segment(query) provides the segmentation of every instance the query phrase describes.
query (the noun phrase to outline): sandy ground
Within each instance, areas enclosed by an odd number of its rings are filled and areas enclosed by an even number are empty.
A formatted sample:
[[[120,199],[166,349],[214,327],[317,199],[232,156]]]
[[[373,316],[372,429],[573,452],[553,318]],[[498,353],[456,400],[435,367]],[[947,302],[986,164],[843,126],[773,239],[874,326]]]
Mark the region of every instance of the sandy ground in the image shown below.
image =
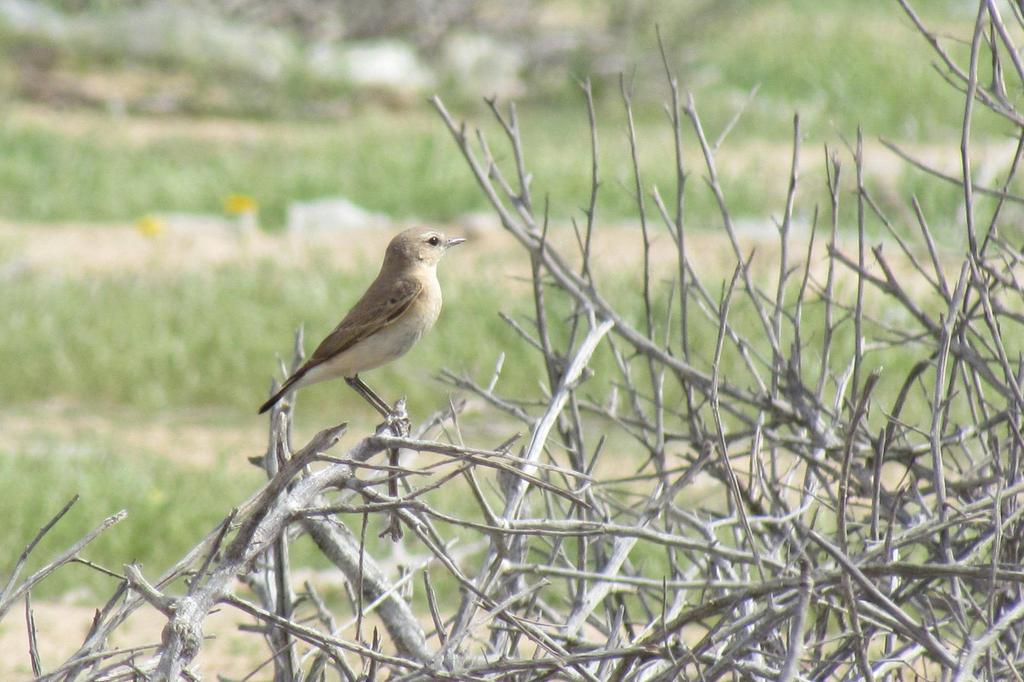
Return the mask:
[[[194,225],[183,219],[155,237],[144,236],[136,226],[128,224],[103,225],[72,223],[38,225],[0,220],[0,269],[12,274],[24,269],[70,277],[83,277],[116,272],[182,272],[232,264],[257,266],[269,261],[282,266],[300,266],[314,258],[327,257],[339,269],[354,267],[376,268],[385,245],[396,232],[414,223],[395,223],[391,228],[353,229],[303,238],[259,231],[241,236],[230,230],[202,230],[200,217]],[[468,273],[482,261],[499,276],[516,277],[529,274],[526,252],[488,216],[472,216],[463,223],[440,227],[450,234],[469,237],[469,243],[442,265],[448,273]],[[627,272],[642,265],[643,239],[639,224],[599,225],[594,234],[592,248],[593,268],[607,274]],[[712,281],[728,277],[737,263],[725,231],[694,229],[687,233],[686,244],[690,260],[701,277]],[[771,277],[778,269],[779,240],[773,223],[735,220],[738,244],[745,259],[753,255],[752,272]],[[675,273],[676,245],[662,223],[649,223],[650,261],[657,274]],[[809,226],[797,220],[791,228],[788,260],[791,265],[803,262],[810,235]],[[550,242],[575,261],[579,251],[572,229],[567,224],[551,231]],[[812,262],[816,268],[824,265],[825,233],[818,233]],[[839,244],[844,252],[855,255],[856,240],[845,235]],[[898,247],[894,242],[884,250],[894,256]]]
[[[288,235],[259,232],[239,236],[229,230],[204,230],[200,217],[193,225],[183,221],[169,226],[165,233],[147,238],[135,225],[101,225],[72,223],[40,225],[0,221],[0,241],[8,268],[22,268],[74,277],[113,272],[182,271],[232,264],[257,264],[268,259],[279,265],[301,265],[316,257],[327,257],[340,269],[378,262],[387,242],[397,231],[413,225],[397,223],[389,229],[352,229],[300,239]],[[451,235],[468,235],[470,242],[444,264],[445,269],[470,269],[468,263],[486,257],[490,265],[502,264],[489,256],[510,254],[507,264],[511,274],[522,274],[523,254],[512,237],[487,218],[481,217],[461,225],[443,226]],[[602,227],[594,243],[594,255],[599,264],[609,266],[639,262],[642,252],[642,238],[638,227],[612,226]],[[727,245],[719,237],[698,233],[691,238],[694,248],[707,255]],[[657,261],[667,264],[674,259],[669,240],[662,227],[652,254]],[[558,230],[551,241],[564,247],[573,239],[570,230]]]
[[[101,415],[86,405],[63,399],[51,399],[24,407],[0,411],[0,430],[9,444],[25,444],[42,435],[47,442],[75,443],[82,442],[114,444],[118,450],[128,452],[157,452],[178,464],[200,467],[227,466],[249,467],[245,456],[263,454],[266,446],[266,432],[223,424],[211,425],[209,415],[180,410],[169,416],[157,417],[136,414],[130,410],[113,411],[108,406]]]

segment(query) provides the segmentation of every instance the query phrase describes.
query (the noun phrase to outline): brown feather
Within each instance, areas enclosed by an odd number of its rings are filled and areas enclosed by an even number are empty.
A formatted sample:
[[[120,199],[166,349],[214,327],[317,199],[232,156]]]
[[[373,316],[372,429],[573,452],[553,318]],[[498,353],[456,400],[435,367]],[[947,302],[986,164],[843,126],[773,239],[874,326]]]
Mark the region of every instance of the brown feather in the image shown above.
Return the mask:
[[[422,282],[412,278],[388,279],[378,276],[361,298],[330,334],[322,341],[308,360],[288,378],[279,390],[260,407],[259,413],[264,413],[280,400],[310,369],[336,356],[400,318],[406,312],[423,290]]]
[[[402,316],[412,304],[423,289],[422,282],[412,278],[403,278],[382,282],[382,278],[378,277],[364,295],[330,334],[321,342],[303,368],[307,369],[326,361],[387,326]]]
[[[259,407],[259,414],[263,414],[272,408],[285,394],[289,392],[294,383],[301,379],[308,368],[303,367],[296,371],[293,375],[289,377],[277,392]]]

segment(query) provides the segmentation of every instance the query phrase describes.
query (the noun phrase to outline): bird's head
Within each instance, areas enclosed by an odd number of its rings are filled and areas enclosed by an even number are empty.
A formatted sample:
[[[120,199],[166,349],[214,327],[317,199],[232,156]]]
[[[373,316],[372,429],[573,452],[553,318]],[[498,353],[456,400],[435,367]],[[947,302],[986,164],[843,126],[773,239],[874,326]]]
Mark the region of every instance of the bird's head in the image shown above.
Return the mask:
[[[448,238],[441,232],[435,229],[418,227],[406,230],[396,235],[388,245],[385,260],[401,265],[420,263],[431,266],[436,265],[448,249],[465,241],[464,238]]]

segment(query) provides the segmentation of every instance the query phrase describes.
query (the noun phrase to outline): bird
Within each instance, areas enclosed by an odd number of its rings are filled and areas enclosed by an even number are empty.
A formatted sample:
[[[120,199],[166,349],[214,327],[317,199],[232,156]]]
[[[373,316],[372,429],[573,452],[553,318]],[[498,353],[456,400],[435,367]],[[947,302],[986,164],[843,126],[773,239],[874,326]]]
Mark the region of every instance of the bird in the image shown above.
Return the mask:
[[[259,409],[260,415],[269,410],[283,398],[299,388],[331,379],[342,378],[387,419],[392,409],[360,379],[359,374],[387,364],[405,354],[436,322],[442,306],[442,295],[436,272],[438,263],[449,249],[464,242],[464,238],[448,238],[440,231],[430,228],[414,227],[397,234],[387,246],[382,265],[377,277],[338,325],[320,343],[310,358],[289,376],[275,393]]]

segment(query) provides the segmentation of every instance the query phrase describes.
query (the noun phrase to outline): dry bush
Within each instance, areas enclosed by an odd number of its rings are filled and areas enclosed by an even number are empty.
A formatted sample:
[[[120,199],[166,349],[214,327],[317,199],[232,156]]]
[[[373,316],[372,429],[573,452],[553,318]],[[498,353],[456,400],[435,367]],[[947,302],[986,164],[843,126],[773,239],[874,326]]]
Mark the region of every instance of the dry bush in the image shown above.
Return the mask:
[[[955,61],[906,4],[904,9],[935,48],[944,77],[965,92],[961,176],[934,179],[961,185],[962,215],[928,217],[914,201],[911,225],[889,219],[864,185],[860,139],[851,147],[852,171],[837,152],[826,150],[827,188],[807,244],[793,248],[800,149],[799,119],[795,119],[789,191],[778,221],[773,278],[753,277],[715,168],[718,141],[709,141],[692,97],[682,98],[667,61],[668,119],[675,136],[676,182],[672,192],[649,191],[641,174],[628,90],[623,86],[644,262],[637,280],[639,322],[615,307],[591,266],[591,247],[599,236],[600,156],[589,85],[583,86],[593,135],[593,184],[572,253],[547,241],[548,218],[532,194],[515,111],[492,104],[513,169],[503,171],[483,134],[474,140],[436,98],[434,103],[494,209],[532,264],[533,316],[509,324],[544,360],[540,390],[525,400],[498,392],[500,366],[486,383],[448,372],[445,380],[524,432],[496,446],[474,447],[427,439],[442,424],[457,435],[460,402],[410,431],[402,405],[396,417],[343,453],[330,453],[344,427],[326,430],[297,452],[290,447],[291,406],[274,410],[265,465],[269,482],[175,566],[152,584],[132,565],[78,652],[53,671],[35,670],[43,679],[188,679],[206,616],[217,604],[239,609],[260,621],[276,679],[743,679],[1011,679],[1022,663],[1021,429],[1022,391],[1020,249],[1003,207],[1024,201],[1008,191],[1024,148],[1024,118],[1005,94],[1024,85],[1024,70],[1012,37],[1024,24],[1016,7],[1008,25],[993,2],[980,1],[967,64]],[[706,186],[716,200],[735,264],[723,283],[703,281],[693,264],[707,257],[688,248],[685,204],[690,178],[682,150],[698,147]],[[1017,127],[1021,143],[1000,187],[982,187],[971,182],[970,136],[973,107],[985,106]],[[308,584],[297,593],[289,574],[289,541],[302,532],[312,538],[351,589],[354,621],[343,625]],[[402,579],[388,576],[366,547],[366,519],[390,516],[407,530],[403,548],[419,562]],[[107,637],[137,608],[157,608],[169,618],[162,641],[149,651],[111,651]],[[966,247],[957,264],[937,248],[928,220],[958,223],[966,232]],[[841,245],[842,180],[852,175],[857,244],[848,254]],[[657,233],[674,248],[676,267],[669,285],[652,276],[650,248]],[[388,449],[434,454],[428,467],[370,466],[369,458]],[[17,571],[0,596],[1,617],[46,574],[16,580]],[[866,244],[869,220],[891,233],[896,258]],[[428,608],[418,618],[400,592],[413,581],[422,582]],[[432,493],[441,488],[476,503],[472,513],[452,511]],[[395,498],[380,492],[386,477],[400,476],[405,490]],[[457,585],[459,598],[445,602],[436,597],[439,584]],[[614,377],[591,377],[598,352]],[[990,85],[978,82],[981,63],[996,74]],[[372,615],[387,634],[362,622]],[[50,567],[77,556],[78,545]]]

